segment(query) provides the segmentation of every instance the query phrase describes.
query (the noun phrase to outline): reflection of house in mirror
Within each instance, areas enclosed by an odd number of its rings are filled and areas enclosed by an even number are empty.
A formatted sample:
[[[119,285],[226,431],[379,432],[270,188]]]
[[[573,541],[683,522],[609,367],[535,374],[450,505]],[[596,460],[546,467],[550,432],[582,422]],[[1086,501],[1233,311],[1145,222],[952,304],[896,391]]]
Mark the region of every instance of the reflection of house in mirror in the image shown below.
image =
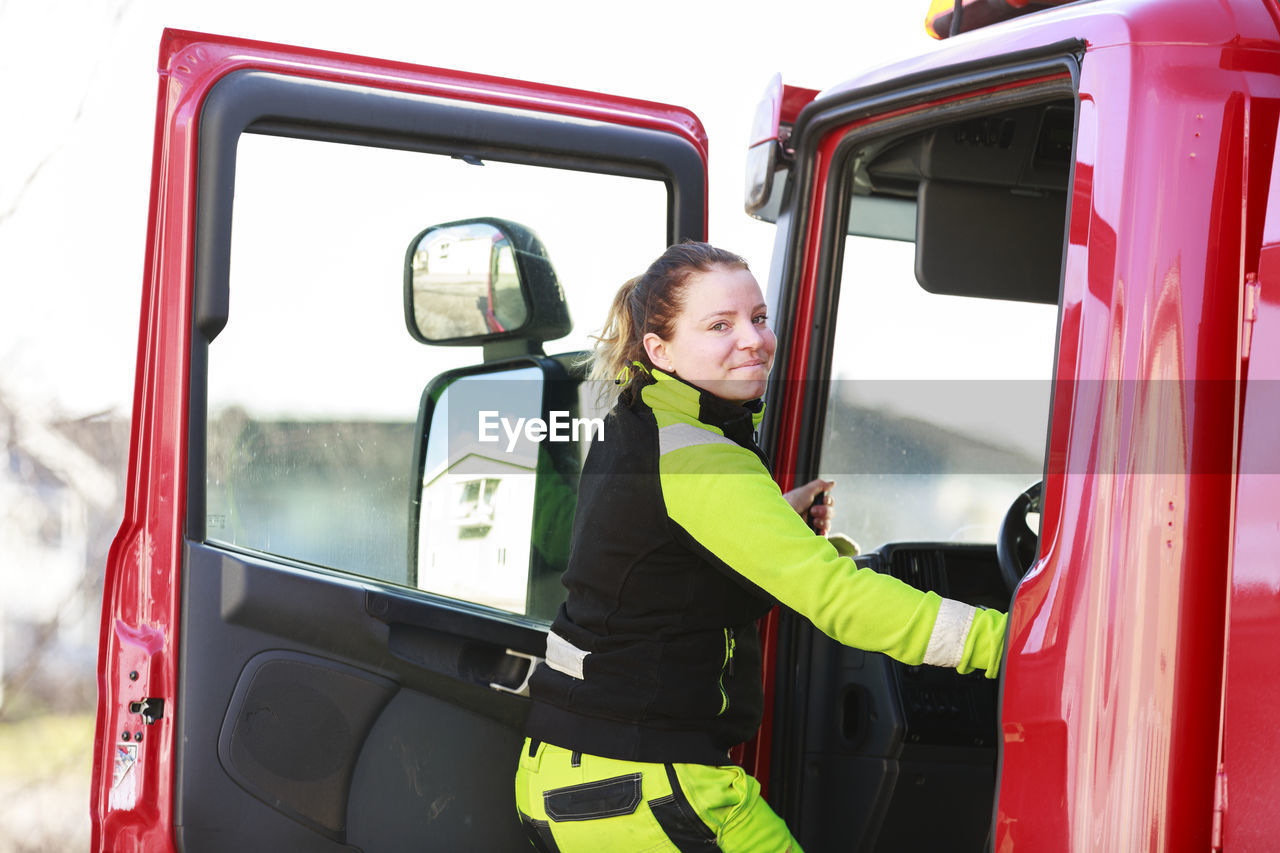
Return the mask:
[[[536,478],[534,468],[470,451],[451,461],[446,461],[424,474],[418,559],[418,587],[429,592],[480,603],[516,613],[525,613]]]

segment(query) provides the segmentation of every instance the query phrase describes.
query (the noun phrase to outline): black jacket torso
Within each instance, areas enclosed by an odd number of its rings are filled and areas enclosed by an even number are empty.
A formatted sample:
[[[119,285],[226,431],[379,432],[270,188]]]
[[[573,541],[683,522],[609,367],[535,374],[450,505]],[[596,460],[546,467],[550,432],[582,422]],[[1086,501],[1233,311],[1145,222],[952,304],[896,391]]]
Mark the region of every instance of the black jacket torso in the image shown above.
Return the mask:
[[[613,758],[653,762],[726,763],[729,748],[755,735],[762,714],[761,653],[755,622],[771,608],[773,599],[703,548],[668,516],[660,486],[658,421],[651,404],[672,409],[666,416],[706,426],[758,454],[753,432],[759,411],[727,403],[676,380],[667,380],[660,396],[633,389],[606,419],[603,439],[593,444],[583,467],[569,565],[562,579],[569,593],[551,629],[581,656],[581,677],[555,669],[552,653],[531,679],[532,709],[525,729],[529,736],[575,750]]]

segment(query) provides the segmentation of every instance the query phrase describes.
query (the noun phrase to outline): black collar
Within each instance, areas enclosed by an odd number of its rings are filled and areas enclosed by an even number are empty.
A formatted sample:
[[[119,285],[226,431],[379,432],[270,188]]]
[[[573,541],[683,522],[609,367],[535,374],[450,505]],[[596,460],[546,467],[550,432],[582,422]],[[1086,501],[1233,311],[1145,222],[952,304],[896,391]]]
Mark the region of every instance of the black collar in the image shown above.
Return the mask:
[[[650,392],[662,406],[695,418],[703,423],[717,428],[727,437],[739,444],[756,450],[755,433],[763,411],[763,401],[758,399],[740,403],[728,401],[693,385],[676,376],[664,373],[656,369],[642,377],[638,392],[647,386],[659,385]]]

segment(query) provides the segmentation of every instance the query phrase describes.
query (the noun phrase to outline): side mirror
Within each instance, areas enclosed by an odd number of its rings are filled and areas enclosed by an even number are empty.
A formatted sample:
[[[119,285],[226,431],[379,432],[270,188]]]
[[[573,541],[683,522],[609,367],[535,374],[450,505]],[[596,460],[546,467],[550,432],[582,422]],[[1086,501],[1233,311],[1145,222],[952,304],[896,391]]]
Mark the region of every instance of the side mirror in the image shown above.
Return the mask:
[[[432,226],[419,233],[410,243],[405,259],[404,300],[407,327],[412,336],[423,343],[448,346],[485,344],[487,362],[492,357],[541,352],[540,343],[567,335],[572,326],[565,298],[543,244],[531,230],[515,222],[493,218],[478,218]]]

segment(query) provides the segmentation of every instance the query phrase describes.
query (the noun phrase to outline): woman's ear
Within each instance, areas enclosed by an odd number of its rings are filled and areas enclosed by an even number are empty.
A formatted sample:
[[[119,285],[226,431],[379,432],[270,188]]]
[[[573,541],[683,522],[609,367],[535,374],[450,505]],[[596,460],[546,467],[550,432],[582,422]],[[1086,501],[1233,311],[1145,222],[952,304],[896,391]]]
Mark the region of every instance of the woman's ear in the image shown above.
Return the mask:
[[[649,332],[644,336],[643,343],[645,350],[652,364],[659,369],[669,373],[674,373],[674,367],[668,354],[666,342],[655,333]]]

